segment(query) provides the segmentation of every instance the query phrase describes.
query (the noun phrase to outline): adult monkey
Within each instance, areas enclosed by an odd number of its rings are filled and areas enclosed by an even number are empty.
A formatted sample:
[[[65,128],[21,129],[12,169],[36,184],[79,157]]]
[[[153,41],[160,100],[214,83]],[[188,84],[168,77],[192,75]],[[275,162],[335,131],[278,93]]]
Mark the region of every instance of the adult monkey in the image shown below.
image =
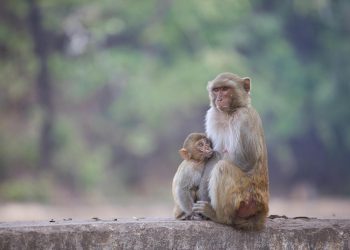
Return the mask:
[[[249,78],[243,78],[231,73],[221,73],[212,81],[208,82],[208,88],[211,106],[206,115],[206,133],[213,143],[214,150],[218,152],[207,164],[199,189],[199,200],[193,207],[193,211],[201,214],[216,222],[232,225],[237,228],[248,230],[259,230],[264,226],[268,210],[269,193],[268,188],[268,176],[267,153],[261,119],[250,103],[250,92],[251,86]]]

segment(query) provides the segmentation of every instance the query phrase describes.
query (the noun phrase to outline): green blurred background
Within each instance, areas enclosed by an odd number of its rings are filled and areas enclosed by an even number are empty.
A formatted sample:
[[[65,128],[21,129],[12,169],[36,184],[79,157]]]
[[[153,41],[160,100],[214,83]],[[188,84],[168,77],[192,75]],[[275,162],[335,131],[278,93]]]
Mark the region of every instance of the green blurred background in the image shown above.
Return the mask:
[[[5,204],[12,202],[30,202],[46,204],[125,204],[138,197],[144,200],[143,206],[155,202],[171,204],[170,184],[180,160],[177,152],[188,132],[202,131],[205,113],[209,106],[206,84],[220,72],[228,71],[252,78],[252,101],[262,118],[269,151],[270,182],[272,197],[289,197],[350,196],[350,0],[292,0],[288,1],[268,0],[221,0],[190,1],[160,0],[139,1],[107,0],[94,1],[90,0],[1,0],[0,12],[0,203]]]

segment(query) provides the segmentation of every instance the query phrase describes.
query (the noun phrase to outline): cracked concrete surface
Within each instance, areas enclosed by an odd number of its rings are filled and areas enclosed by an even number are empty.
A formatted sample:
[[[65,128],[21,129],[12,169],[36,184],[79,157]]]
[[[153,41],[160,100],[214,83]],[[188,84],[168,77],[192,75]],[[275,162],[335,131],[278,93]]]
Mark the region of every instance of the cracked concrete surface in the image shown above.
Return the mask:
[[[282,218],[268,219],[266,228],[259,232],[245,232],[236,230],[228,226],[222,225],[209,221],[177,221],[165,218],[144,218],[101,220],[94,219],[82,221],[70,220],[60,220],[28,222],[6,222],[0,223],[0,249],[329,249],[333,250],[342,249],[350,249],[350,220],[326,220],[303,218],[298,219]]]

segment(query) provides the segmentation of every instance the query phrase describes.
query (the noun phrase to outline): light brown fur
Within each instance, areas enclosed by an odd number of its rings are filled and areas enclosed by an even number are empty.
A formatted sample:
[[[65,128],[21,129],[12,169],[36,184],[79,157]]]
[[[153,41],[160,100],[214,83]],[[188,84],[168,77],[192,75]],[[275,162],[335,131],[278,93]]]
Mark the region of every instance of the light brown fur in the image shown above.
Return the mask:
[[[190,219],[195,216],[192,212],[193,205],[197,200],[197,192],[201,179],[203,170],[206,162],[212,156],[213,152],[210,141],[207,139],[205,134],[201,133],[191,133],[186,139],[183,146],[179,151],[180,155],[184,159],[180,165],[173,179],[172,188],[172,192],[175,204],[174,209],[174,218],[183,220]],[[199,143],[203,143],[200,146]]]
[[[212,81],[208,83],[208,89],[211,102],[211,107],[208,111],[206,118],[206,130],[209,137],[213,143],[214,150],[218,151],[221,155],[221,160],[216,161],[206,168],[209,172],[207,182],[203,180],[200,185],[208,185],[206,188],[200,187],[200,190],[208,190],[209,196],[209,201],[199,201],[194,205],[193,210],[200,213],[217,222],[232,225],[239,229],[254,230],[259,230],[264,226],[268,210],[269,191],[268,190],[268,176],[267,153],[262,125],[259,115],[250,105],[250,78],[241,78],[231,73],[224,73],[219,75]]]

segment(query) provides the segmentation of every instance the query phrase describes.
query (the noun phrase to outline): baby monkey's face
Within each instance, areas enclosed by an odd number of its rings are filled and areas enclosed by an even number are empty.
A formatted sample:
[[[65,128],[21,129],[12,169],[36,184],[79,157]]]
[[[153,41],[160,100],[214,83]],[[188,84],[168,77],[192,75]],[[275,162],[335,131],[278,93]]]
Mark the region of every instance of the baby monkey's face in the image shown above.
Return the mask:
[[[213,150],[211,146],[211,142],[206,138],[201,138],[203,139],[198,140],[195,145],[196,149],[201,156],[202,159],[206,159],[210,158],[213,154]]]

